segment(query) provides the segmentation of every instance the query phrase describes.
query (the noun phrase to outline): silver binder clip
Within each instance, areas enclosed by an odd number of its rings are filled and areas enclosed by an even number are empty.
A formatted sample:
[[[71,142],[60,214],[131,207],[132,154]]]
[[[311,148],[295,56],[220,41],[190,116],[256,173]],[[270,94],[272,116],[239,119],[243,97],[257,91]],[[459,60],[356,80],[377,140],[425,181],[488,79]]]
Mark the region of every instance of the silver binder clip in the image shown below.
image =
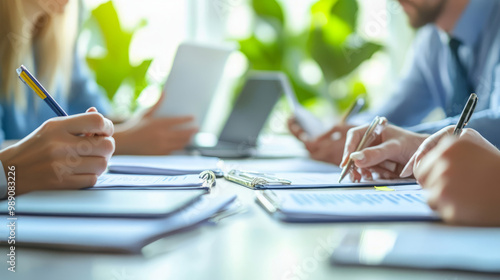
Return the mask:
[[[211,192],[212,188],[212,187],[216,185],[216,176],[214,172],[209,170],[207,170],[200,173],[199,178],[203,180],[203,187],[204,187],[208,188],[208,192]]]
[[[230,181],[240,184],[253,189],[258,189],[262,188],[266,186],[275,185],[290,185],[292,182],[288,180],[279,178],[272,175],[263,173],[256,172],[242,171],[236,170],[232,170],[224,176],[225,178]]]

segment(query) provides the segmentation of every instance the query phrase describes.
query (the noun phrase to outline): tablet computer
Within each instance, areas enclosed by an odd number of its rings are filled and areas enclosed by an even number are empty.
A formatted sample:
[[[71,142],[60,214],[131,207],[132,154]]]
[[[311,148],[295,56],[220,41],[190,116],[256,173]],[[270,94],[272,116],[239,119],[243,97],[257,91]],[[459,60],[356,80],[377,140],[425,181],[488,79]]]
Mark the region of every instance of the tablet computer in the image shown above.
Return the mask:
[[[228,46],[212,46],[196,43],[185,42],[178,47],[171,71],[164,86],[165,97],[155,114],[156,117],[169,117],[186,116],[190,115],[194,117],[194,125],[200,128],[207,113],[212,99],[222,78],[228,57],[235,49]]]

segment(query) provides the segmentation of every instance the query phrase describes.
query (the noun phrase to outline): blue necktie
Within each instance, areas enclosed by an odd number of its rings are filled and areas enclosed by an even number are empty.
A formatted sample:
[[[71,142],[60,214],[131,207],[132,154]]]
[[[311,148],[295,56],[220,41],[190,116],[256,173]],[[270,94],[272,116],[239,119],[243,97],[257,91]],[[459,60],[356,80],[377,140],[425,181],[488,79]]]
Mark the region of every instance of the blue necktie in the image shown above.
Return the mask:
[[[458,52],[461,42],[454,38],[450,38],[449,45],[452,59],[451,60],[451,65],[452,69],[455,69],[455,75],[452,79],[453,89],[453,95],[449,104],[446,110],[446,115],[449,117],[459,115],[462,111],[465,104],[470,94],[474,92],[474,89],[471,84],[468,78],[467,71],[460,59]]]

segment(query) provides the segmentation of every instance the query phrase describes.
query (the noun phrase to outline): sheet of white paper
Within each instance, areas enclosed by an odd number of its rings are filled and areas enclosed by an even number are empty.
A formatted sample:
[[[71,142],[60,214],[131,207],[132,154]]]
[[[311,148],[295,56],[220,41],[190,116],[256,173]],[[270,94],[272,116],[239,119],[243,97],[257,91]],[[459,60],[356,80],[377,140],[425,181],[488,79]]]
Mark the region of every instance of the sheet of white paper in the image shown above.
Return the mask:
[[[424,190],[394,191],[380,191],[369,189],[371,190],[345,190],[323,191],[266,191],[270,197],[274,197],[279,206],[280,212],[285,216],[283,220],[296,221],[315,221],[316,219],[323,220],[339,221],[346,220],[368,220],[437,219],[437,215],[427,206]]]
[[[289,81],[285,75],[282,79],[282,82],[285,94],[290,107],[292,108],[294,115],[297,121],[307,134],[310,138],[315,138],[321,135],[327,131],[323,123],[315,116],[304,108],[298,101],[294,91]]]
[[[102,175],[98,178],[97,182],[94,188],[115,187],[141,187],[145,186],[152,187],[176,187],[199,186],[203,185],[203,180],[197,175],[166,176],[158,175],[138,175],[116,174],[109,174],[107,173]]]
[[[251,171],[267,173],[302,172],[311,172],[324,173],[341,172],[341,169],[335,165],[323,162],[316,161],[309,158],[288,158],[286,159],[258,159],[246,160],[230,161],[228,160],[224,161],[224,170],[228,171],[232,169],[247,171]]]
[[[347,176],[340,184],[338,181],[340,177],[340,173],[302,173],[297,172],[293,173],[278,173],[272,174],[279,178],[288,180],[292,182],[292,185],[274,186],[271,187],[275,188],[306,187],[352,187],[375,186],[386,186],[406,184],[414,184],[415,180],[411,179],[375,180],[370,181],[366,180],[362,180],[361,182],[352,182]]]
[[[175,156],[116,156],[112,157],[108,166],[109,172],[116,173],[146,174],[155,175],[175,175],[198,174],[206,170],[218,171],[219,159],[212,157],[190,156],[183,156],[177,155]]]

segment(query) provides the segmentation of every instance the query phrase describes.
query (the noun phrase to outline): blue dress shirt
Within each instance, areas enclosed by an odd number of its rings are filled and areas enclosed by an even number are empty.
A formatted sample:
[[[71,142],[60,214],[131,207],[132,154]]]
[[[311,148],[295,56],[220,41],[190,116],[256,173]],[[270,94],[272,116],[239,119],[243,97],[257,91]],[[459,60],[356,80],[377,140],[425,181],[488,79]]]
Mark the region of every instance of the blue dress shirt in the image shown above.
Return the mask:
[[[478,103],[474,114],[468,126],[477,130],[495,145],[500,146],[500,1],[492,0],[471,0],[466,8],[451,34],[447,34],[432,24],[423,27],[418,31],[413,47],[413,53],[402,79],[397,84],[390,99],[384,105],[370,113],[387,117],[389,121],[397,125],[419,132],[433,133],[446,126],[456,123],[458,116],[446,118],[437,122],[422,123],[423,119],[432,111],[439,107],[445,110],[452,100],[453,90],[452,78],[455,70],[450,68],[451,53],[448,44],[450,36],[456,38],[462,42],[459,51],[459,56],[466,69],[473,87],[478,96]]]

